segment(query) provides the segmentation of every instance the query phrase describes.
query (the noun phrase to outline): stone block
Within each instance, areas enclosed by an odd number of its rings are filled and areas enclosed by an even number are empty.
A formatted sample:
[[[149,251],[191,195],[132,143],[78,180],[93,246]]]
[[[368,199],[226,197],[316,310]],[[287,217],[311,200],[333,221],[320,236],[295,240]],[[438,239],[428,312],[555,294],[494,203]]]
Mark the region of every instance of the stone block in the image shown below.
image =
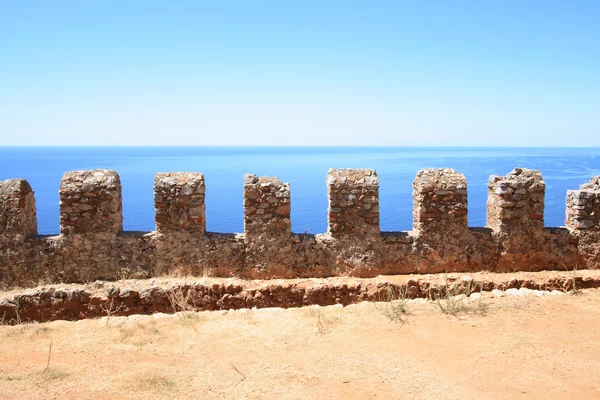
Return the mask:
[[[545,184],[539,171],[517,168],[504,177],[496,176],[491,176],[488,183],[487,214],[487,226],[496,231],[503,231],[518,234],[525,234],[544,231],[544,208]]]
[[[0,237],[14,239],[16,238],[23,239],[37,234],[37,223],[34,193],[28,182],[24,179],[12,179],[10,180],[0,181]]]
[[[580,190],[571,190],[567,191],[566,204],[566,224],[567,228],[577,230],[600,230],[600,176],[592,177],[589,183],[581,185]]]
[[[330,169],[328,172],[327,181],[329,205],[328,210],[328,233],[334,237],[352,237],[356,238],[371,237],[376,237],[380,236],[379,217],[379,180],[375,170],[365,169]]]
[[[468,233],[467,181],[464,175],[451,169],[424,169],[418,172],[413,183],[413,228],[420,232],[432,231],[441,232],[450,237],[463,236]]]
[[[244,180],[244,231],[247,237],[250,238],[259,236],[264,237],[289,238],[291,234],[291,224],[290,213],[291,209],[290,192],[290,187],[289,183],[283,183],[276,177],[264,177],[260,178],[256,175],[246,174]]]
[[[154,184],[154,196],[156,228],[158,232],[166,232],[183,231],[198,232],[203,235],[206,231],[205,208],[205,183],[203,174],[194,172],[177,172],[173,173],[156,173]]]
[[[121,232],[123,224],[121,182],[118,174],[114,171],[98,169],[97,170],[75,171],[65,173],[61,181],[59,193],[60,201],[60,232],[64,235],[95,233],[104,233],[117,234]]]

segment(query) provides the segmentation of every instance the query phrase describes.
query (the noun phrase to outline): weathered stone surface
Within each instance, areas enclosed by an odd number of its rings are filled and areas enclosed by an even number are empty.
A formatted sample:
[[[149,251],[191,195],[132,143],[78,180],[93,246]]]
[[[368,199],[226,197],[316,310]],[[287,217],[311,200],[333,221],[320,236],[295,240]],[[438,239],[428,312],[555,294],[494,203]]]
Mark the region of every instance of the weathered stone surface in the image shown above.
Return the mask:
[[[288,237],[291,233],[291,227],[290,212],[291,208],[290,195],[290,187],[289,183],[283,183],[277,178],[264,177],[260,178],[256,175],[246,174],[244,180],[244,231],[247,237],[251,237],[258,236],[264,238],[271,238]]]
[[[418,172],[413,184],[413,228],[418,234],[419,239],[417,245],[430,255],[422,258],[419,267],[420,272],[434,272],[441,267],[445,270],[457,270],[464,269],[468,261],[467,245],[469,241],[467,197],[467,182],[465,176],[451,169],[425,169]],[[445,262],[442,266],[438,261],[443,259]]]
[[[368,237],[375,237],[379,235],[379,180],[375,171],[367,169],[331,169],[328,171],[327,182],[329,203],[328,216],[328,233],[334,237],[342,238],[347,237],[357,238]]]
[[[550,267],[545,253],[546,235],[544,228],[544,207],[545,185],[540,171],[516,168],[504,177],[491,176],[488,185],[487,216],[487,225],[493,230],[498,242],[500,254],[499,269],[509,271],[526,269],[533,270],[545,269]]]
[[[245,308],[285,307],[347,305],[365,301],[390,301],[389,293],[405,293],[408,299],[429,299],[444,294],[449,286],[454,291],[474,298],[484,292],[490,292],[499,297],[508,295],[533,296],[559,290],[561,294],[574,288],[583,289],[600,287],[600,276],[597,271],[580,271],[576,278],[559,273],[544,273],[540,276],[511,274],[492,274],[468,276],[447,276],[445,281],[434,275],[381,277],[369,279],[339,278],[264,281],[206,278],[196,279],[162,279],[158,282],[145,280],[132,282],[124,281],[112,283],[100,281],[85,285],[60,285],[0,294],[0,313],[6,323],[29,322],[44,322],[56,320],[76,320],[107,316],[107,309],[112,309],[111,316],[118,316],[180,312],[184,306],[189,310],[225,310]],[[174,303],[172,299],[179,295],[187,299],[188,303],[184,305]]]
[[[27,181],[23,179],[14,179],[10,180],[0,181],[0,237],[16,239],[21,240],[29,236],[37,234],[37,223],[34,193],[31,187]]]
[[[60,202],[60,228],[61,234],[67,235],[89,233],[109,233],[116,234],[122,231],[123,222],[122,213],[122,202],[121,185],[119,176],[115,171],[98,169],[89,171],[74,171],[65,173],[62,179],[59,192]]]
[[[206,229],[205,214],[205,184],[203,174],[192,172],[178,172],[176,173],[159,173],[155,175],[154,190],[155,218],[157,231],[162,233],[173,231],[192,231],[204,234]]]
[[[289,276],[295,260],[292,251],[291,224],[290,214],[291,210],[290,193],[290,184],[281,182],[277,177],[260,177],[250,174],[246,174],[244,180],[244,212],[245,250],[245,264],[251,267],[245,272],[254,275],[267,274],[271,276]]]
[[[578,248],[582,258],[581,264],[588,265],[596,265],[600,264],[600,176],[596,176],[591,178],[589,183],[584,184],[580,186],[580,190],[571,190],[567,191],[566,202],[566,226],[569,230],[577,239]]]
[[[237,234],[206,233],[204,227],[204,181],[200,173],[158,174],[155,188],[158,220],[156,232],[122,232],[120,185],[115,171],[96,170],[67,173],[61,185],[61,236],[36,236],[35,204],[31,187],[23,180],[0,181],[0,287],[33,286],[43,283],[145,278],[166,275],[256,278],[318,278],[336,276],[372,277],[377,275],[451,271],[491,271],[587,268],[600,267],[600,245],[597,194],[600,179],[596,178],[568,195],[567,228],[543,228],[544,183],[538,171],[516,170],[502,178],[494,177],[489,181],[488,228],[467,228],[466,180],[463,175],[451,170],[425,170],[418,173],[414,183],[414,230],[409,232],[379,232],[378,178],[372,170],[331,170],[328,176],[330,215],[328,232],[323,234],[292,234],[290,230],[290,185],[275,178],[247,176],[244,185],[245,232]]]

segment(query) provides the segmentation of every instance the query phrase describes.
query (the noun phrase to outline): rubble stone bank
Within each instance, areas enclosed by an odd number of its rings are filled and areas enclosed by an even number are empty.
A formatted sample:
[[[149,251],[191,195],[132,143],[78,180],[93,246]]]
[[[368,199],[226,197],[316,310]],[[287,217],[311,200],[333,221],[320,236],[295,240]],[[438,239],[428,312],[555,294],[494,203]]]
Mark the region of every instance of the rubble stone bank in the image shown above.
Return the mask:
[[[434,299],[445,295],[450,288],[454,295],[461,293],[475,297],[480,293],[492,293],[499,297],[510,295],[526,296],[544,292],[552,294],[600,287],[600,271],[578,271],[568,274],[553,272],[485,274],[461,275],[457,274],[394,276],[370,278],[345,278],[270,280],[250,280],[215,278],[190,279],[164,278],[148,280],[135,280],[112,282],[97,282],[85,285],[74,284],[0,293],[0,316],[5,323],[62,320],[75,320],[108,316],[124,316],[138,314],[173,313],[184,311],[198,311],[277,307],[286,308],[313,305],[327,306],[336,305],[345,306],[364,301],[390,301],[398,298],[415,299]]]

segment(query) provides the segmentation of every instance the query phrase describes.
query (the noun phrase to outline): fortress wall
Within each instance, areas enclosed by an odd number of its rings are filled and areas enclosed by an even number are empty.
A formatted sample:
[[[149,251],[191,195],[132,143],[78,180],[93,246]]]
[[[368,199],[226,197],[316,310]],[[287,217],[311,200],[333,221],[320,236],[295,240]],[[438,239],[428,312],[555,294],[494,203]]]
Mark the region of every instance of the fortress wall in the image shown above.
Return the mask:
[[[407,232],[379,232],[379,181],[374,170],[331,169],[326,180],[329,195],[328,232],[321,234],[296,234],[291,232],[290,210],[291,206],[290,185],[275,178],[246,175],[244,182],[244,233],[206,233],[204,176],[198,173],[158,173],[155,180],[156,232],[122,232],[121,180],[115,171],[101,170],[66,172],[60,186],[61,234],[54,236],[38,236],[33,190],[25,180],[17,179],[0,182],[0,283],[1,287],[32,286],[40,283],[79,282],[176,275],[260,278],[351,276],[370,277],[384,274],[428,273],[450,271],[523,271],[547,269],[598,268],[600,263],[600,177],[596,177],[576,191],[568,191],[566,228],[543,228],[544,182],[539,171],[516,169],[504,177],[490,177],[487,207],[487,227],[477,228],[467,227],[467,183],[464,175],[449,169],[428,169],[419,171],[413,184],[414,208],[414,230]]]
[[[61,181],[59,193],[60,203],[60,232],[64,235],[69,235],[93,233],[117,234],[121,232],[123,226],[121,185],[119,176],[115,171],[103,170],[98,169],[89,171],[75,171],[65,173]]]
[[[418,236],[418,241],[420,252],[419,271],[436,272],[440,270],[463,270],[468,267],[468,244],[471,240],[468,224],[467,181],[463,174],[458,173],[451,169],[425,169],[418,172],[413,184],[413,228]],[[441,260],[445,260],[442,265]]]
[[[328,233],[335,238],[351,237],[358,240],[365,238],[374,238],[380,234],[379,221],[379,180],[375,171],[367,169],[329,169],[327,177],[328,199],[329,208],[328,213]]]
[[[204,235],[206,230],[205,209],[205,184],[203,174],[192,172],[186,173],[181,172],[177,173],[156,173],[154,187],[154,196],[156,231],[162,233],[184,231],[195,232]]]
[[[571,190],[567,191],[566,202],[567,209],[565,223],[567,228],[579,243],[580,255],[582,259],[579,265],[600,265],[600,175],[590,179],[590,182],[582,185],[579,190]]]
[[[547,262],[544,253],[545,235],[544,222],[543,218],[544,210],[545,184],[539,171],[533,170],[516,168],[504,177],[496,176],[491,176],[488,184],[487,217],[487,225],[492,229],[498,243],[500,252],[499,269],[508,271],[514,269],[516,265],[524,264],[533,269],[543,269]]]
[[[0,239],[9,240],[21,241],[25,238],[37,234],[37,223],[34,193],[31,187],[27,181],[23,179],[13,179],[0,182]]]
[[[291,209],[290,184],[281,182],[277,177],[260,177],[250,174],[246,174],[244,180],[244,242],[245,246],[244,265],[248,267],[244,273],[249,276],[273,275],[280,276],[292,276],[290,269],[295,263],[296,257],[292,252],[291,223],[290,213]]]

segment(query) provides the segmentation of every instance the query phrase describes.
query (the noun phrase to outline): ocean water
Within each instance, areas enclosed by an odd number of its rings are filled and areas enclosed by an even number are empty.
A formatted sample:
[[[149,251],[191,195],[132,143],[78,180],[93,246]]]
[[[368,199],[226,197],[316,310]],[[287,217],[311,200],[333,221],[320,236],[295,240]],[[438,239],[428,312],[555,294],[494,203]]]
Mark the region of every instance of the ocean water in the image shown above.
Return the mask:
[[[600,175],[600,148],[454,148],[330,147],[0,147],[0,180],[25,177],[35,190],[39,230],[40,234],[54,234],[59,232],[58,191],[61,177],[65,171],[97,168],[114,169],[120,174],[123,188],[124,230],[154,230],[153,181],[156,172],[195,171],[205,173],[207,229],[214,232],[243,232],[243,177],[245,173],[274,176],[291,183],[292,227],[294,232],[322,233],[327,229],[327,194],[325,181],[328,168],[368,168],[376,170],[380,179],[380,198],[381,230],[386,231],[410,230],[412,225],[412,182],[418,170],[424,168],[452,168],[465,174],[468,180],[469,226],[484,226],[488,179],[490,175],[505,175],[515,167],[541,169],[546,185],[545,226],[564,226],[566,191],[588,181],[591,176]]]

